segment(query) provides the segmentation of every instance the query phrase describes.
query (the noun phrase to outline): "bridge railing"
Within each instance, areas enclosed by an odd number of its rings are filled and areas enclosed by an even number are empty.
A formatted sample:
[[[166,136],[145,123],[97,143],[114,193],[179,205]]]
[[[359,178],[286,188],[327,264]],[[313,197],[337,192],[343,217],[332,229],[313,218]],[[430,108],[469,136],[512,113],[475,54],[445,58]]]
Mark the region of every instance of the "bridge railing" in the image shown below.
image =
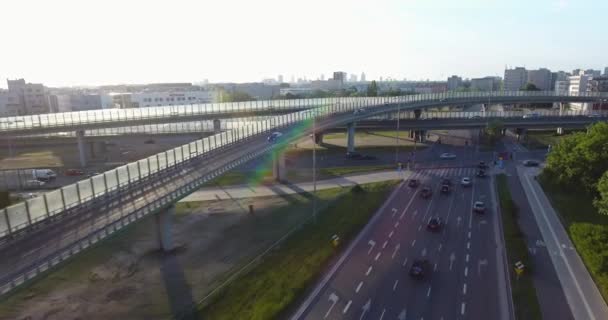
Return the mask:
[[[366,97],[272,100],[226,103],[215,103],[121,109],[111,109],[55,113],[35,115],[0,118],[0,132],[7,131],[23,130],[58,127],[66,127],[108,122],[124,122],[148,119],[191,117],[196,116],[209,116],[233,113],[256,112],[278,110],[282,111],[299,110],[305,108],[312,108],[324,105],[332,105],[337,103],[354,104],[363,102],[370,106],[388,103],[406,103],[448,99],[488,98],[490,103],[492,98],[517,97],[558,97],[569,98],[580,97],[592,99],[603,98],[608,98],[607,93],[581,93],[577,94],[536,91],[526,91],[504,92],[497,91],[493,92],[451,92],[413,95],[396,97]]]

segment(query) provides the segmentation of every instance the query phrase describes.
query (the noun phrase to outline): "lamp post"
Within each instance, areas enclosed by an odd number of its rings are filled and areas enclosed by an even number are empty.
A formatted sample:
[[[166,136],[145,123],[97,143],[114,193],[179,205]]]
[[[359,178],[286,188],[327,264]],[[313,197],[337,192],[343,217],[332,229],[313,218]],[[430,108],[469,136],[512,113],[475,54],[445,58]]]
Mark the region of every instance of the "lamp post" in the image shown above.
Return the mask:
[[[400,102],[398,105],[397,118],[397,122],[396,141],[396,147],[395,162],[398,166],[399,160],[398,154],[399,150],[399,139],[400,121]]]

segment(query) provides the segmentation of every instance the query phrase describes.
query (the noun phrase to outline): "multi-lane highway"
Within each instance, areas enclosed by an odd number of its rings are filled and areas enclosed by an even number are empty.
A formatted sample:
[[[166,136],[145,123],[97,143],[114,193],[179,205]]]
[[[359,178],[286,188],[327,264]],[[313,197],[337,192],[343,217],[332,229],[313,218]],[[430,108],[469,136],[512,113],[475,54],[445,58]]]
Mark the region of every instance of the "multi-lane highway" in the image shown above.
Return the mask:
[[[445,161],[434,161],[428,165],[434,169],[416,170],[410,178],[420,179],[422,185],[415,189],[403,184],[387,202],[375,221],[359,236],[343,262],[325,284],[321,283],[318,291],[313,293],[294,318],[305,319],[509,319],[509,307],[502,251],[501,233],[491,185],[492,177],[474,178],[477,169],[472,166],[478,158],[473,148],[460,150],[460,159]],[[428,273],[423,279],[415,279],[409,275],[413,260],[426,259],[430,262]],[[437,232],[427,231],[427,224],[432,217],[440,217],[446,224]],[[454,185],[451,194],[441,194],[439,189],[442,179],[449,177]],[[475,201],[483,201],[486,206],[486,214],[474,214],[471,207]],[[423,185],[433,188],[433,196],[428,200],[419,196]],[[472,178],[473,184],[469,187],[461,187],[460,180],[464,176]],[[436,146],[441,151],[458,149],[451,146]]]

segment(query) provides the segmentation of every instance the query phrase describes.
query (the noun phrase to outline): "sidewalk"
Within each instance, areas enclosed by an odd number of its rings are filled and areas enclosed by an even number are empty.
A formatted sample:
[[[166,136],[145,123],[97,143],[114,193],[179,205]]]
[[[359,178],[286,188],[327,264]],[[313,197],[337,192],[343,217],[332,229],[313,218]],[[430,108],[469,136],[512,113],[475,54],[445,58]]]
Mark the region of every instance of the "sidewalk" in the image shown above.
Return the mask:
[[[309,192],[313,191],[313,182],[304,182],[295,184],[281,184],[253,186],[245,185],[239,185],[226,187],[208,188],[203,188],[189,195],[179,202],[189,202],[219,200],[239,199],[244,198],[271,196]],[[399,173],[394,170],[382,171],[364,174],[358,174],[317,181],[317,190],[354,186],[355,185],[399,179],[409,176],[411,172],[407,171]]]
[[[574,318],[578,320],[595,320],[608,319],[608,307],[603,299],[592,278],[574,247],[557,214],[539,184],[533,177],[538,174],[538,168],[524,168],[517,166],[517,172],[529,203],[549,253]]]

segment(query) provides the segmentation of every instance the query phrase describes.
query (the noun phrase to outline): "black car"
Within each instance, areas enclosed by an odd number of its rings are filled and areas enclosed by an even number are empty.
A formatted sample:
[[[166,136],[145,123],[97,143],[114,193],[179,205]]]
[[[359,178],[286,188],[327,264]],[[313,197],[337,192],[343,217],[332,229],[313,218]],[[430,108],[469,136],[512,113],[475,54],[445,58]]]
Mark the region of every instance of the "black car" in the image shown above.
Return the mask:
[[[432,192],[430,188],[428,187],[424,187],[421,191],[420,196],[421,194],[421,197],[426,199],[431,197],[432,196]]]
[[[414,277],[419,279],[424,278],[425,274],[429,271],[430,267],[430,263],[428,260],[424,259],[420,259],[418,260],[414,260],[410,268],[409,272],[410,276]]]
[[[447,185],[451,186],[452,184],[452,183],[451,179],[447,178],[443,178],[442,181],[442,185]]]
[[[480,169],[484,169],[488,168],[488,166],[484,161],[480,161],[478,165],[479,170]]]
[[[438,217],[434,217],[430,219],[427,225],[427,229],[431,231],[436,231],[440,230],[443,224],[442,220]]]
[[[486,176],[486,174],[484,170],[480,169],[480,171],[479,169],[476,175],[478,177],[482,177],[482,178]]]
[[[535,160],[524,160],[523,163],[524,166],[531,167],[535,167],[539,166],[539,162]]]
[[[419,181],[416,179],[410,179],[408,182],[408,186],[414,188],[418,187],[419,185]]]
[[[441,193],[442,193],[446,194],[450,192],[450,186],[446,184],[443,184],[440,189]]]
[[[473,212],[482,214],[485,213],[485,205],[484,203],[480,201],[476,201],[473,206]]]

